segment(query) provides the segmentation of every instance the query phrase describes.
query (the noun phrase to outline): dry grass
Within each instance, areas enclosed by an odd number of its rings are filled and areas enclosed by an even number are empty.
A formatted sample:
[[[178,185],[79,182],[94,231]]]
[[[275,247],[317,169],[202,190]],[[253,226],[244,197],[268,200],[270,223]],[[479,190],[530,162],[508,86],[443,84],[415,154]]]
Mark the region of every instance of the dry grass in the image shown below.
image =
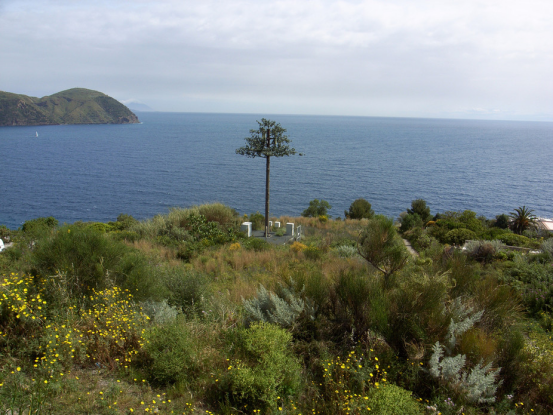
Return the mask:
[[[176,253],[174,249],[169,248],[152,242],[144,239],[141,239],[130,244],[128,244],[134,248],[139,250],[148,256],[151,257],[161,258],[163,260],[168,261],[170,265],[177,265],[181,262],[176,257]]]

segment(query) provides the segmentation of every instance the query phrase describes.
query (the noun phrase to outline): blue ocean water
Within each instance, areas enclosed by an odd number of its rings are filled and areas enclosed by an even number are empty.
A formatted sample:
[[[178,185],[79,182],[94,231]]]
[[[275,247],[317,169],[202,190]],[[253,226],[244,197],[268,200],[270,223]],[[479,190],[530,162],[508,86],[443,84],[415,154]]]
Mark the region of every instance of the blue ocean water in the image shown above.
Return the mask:
[[[342,216],[353,200],[361,197],[368,200],[376,212],[395,217],[408,208],[413,199],[424,198],[433,212],[469,209],[491,218],[525,205],[542,217],[553,217],[553,123],[392,118],[186,113],[137,113],[143,124],[18,127],[0,127],[0,223],[15,229],[26,220],[42,216],[53,216],[61,222],[115,220],[120,213],[128,213],[139,219],[165,213],[172,207],[186,207],[207,202],[220,201],[238,210],[241,214],[264,210],[265,160],[235,155],[235,149],[245,144],[244,139],[263,116],[281,122],[297,151],[306,155],[271,159],[271,215],[299,215],[313,198],[325,199],[332,205],[331,216]]]

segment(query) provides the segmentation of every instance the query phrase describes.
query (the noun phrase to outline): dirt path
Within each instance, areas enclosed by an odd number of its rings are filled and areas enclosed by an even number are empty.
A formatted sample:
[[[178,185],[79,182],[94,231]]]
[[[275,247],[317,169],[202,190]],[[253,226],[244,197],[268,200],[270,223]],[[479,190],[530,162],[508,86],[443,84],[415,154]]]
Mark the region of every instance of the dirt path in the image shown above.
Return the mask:
[[[413,249],[413,248],[410,243],[410,242],[405,239],[402,239],[404,244],[406,247],[409,253],[414,257],[418,257],[419,255],[417,251]]]

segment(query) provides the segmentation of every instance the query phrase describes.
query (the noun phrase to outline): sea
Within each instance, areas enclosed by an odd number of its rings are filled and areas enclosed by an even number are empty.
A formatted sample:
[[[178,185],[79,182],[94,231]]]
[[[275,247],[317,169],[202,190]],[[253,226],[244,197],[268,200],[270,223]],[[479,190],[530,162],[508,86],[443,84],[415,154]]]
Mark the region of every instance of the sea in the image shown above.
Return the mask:
[[[342,218],[352,202],[360,197],[369,200],[375,212],[396,218],[416,199],[425,199],[432,213],[469,210],[491,218],[524,205],[540,217],[553,217],[553,122],[535,122],[399,118],[288,115],[139,112],[140,124],[120,125],[73,125],[18,127],[0,127],[0,224],[14,230],[32,218],[53,216],[61,223],[80,221],[114,221],[122,212],[143,220],[177,207],[187,207],[212,202],[221,202],[235,209],[242,215],[265,211],[265,159],[240,156],[234,151],[245,144],[245,138],[262,117],[280,122],[298,155],[271,159],[270,182],[270,211],[273,216],[299,216],[313,198],[330,202],[329,216]]]

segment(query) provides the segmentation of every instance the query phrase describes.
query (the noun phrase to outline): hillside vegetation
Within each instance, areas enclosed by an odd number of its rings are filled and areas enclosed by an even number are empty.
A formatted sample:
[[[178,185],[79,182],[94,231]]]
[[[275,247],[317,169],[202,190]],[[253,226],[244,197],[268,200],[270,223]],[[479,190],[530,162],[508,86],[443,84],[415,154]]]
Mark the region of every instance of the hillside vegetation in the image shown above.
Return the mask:
[[[367,219],[332,220],[327,217],[278,217],[281,223],[293,222],[303,227],[303,239],[277,246],[256,238],[245,238],[238,228],[245,219],[263,228],[264,218],[258,213],[242,216],[225,205],[213,204],[174,210],[142,222],[122,213],[115,222],[60,224],[52,217],[29,220],[17,231],[0,226],[0,237],[14,244],[0,254],[0,413],[13,414],[333,414],[548,414],[553,412],[553,356],[551,307],[553,303],[553,238],[528,225],[519,236],[510,229],[518,219],[504,215],[490,221],[469,211],[431,215],[425,203],[417,200],[397,222],[366,209]],[[399,232],[417,248],[419,256],[406,254]]]
[[[37,125],[80,124],[110,124],[139,123],[138,119],[135,114],[122,104],[114,99],[100,92],[81,88],[74,88],[44,97],[38,98],[0,91],[0,126]]]

